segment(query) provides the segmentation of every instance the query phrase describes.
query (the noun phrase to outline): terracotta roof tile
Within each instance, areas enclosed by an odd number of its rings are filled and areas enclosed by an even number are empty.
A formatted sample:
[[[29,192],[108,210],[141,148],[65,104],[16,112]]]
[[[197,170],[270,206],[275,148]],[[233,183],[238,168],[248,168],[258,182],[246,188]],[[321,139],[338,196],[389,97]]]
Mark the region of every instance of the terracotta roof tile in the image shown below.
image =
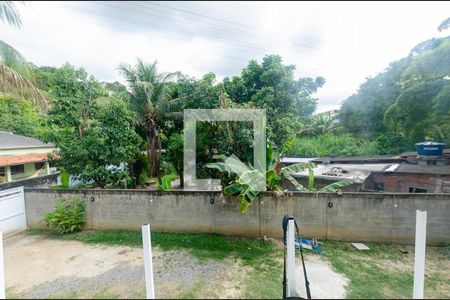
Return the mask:
[[[19,165],[30,163],[41,162],[48,160],[48,153],[35,153],[31,154],[27,154],[11,156],[0,156],[0,167]]]

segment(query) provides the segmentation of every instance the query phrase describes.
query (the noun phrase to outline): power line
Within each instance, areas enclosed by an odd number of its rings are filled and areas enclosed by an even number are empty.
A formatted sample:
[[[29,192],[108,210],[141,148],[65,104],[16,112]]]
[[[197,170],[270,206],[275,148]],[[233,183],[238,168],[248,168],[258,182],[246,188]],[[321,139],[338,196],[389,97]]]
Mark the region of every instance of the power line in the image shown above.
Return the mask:
[[[243,35],[250,37],[254,37],[255,32],[245,31],[244,30],[225,27],[221,24],[213,23],[204,21],[200,21],[195,17],[191,17],[190,20],[194,19],[194,23],[201,24],[208,24],[215,27],[225,31],[231,32]],[[305,48],[314,49],[318,49],[318,47],[308,45],[308,46],[291,43],[290,42],[271,37],[267,39],[279,42],[279,43],[283,43],[292,47]],[[187,19],[189,17],[184,15],[182,16],[177,15],[164,10],[157,10],[155,11],[161,12],[167,14],[171,16],[181,17]],[[147,9],[155,10],[155,8],[151,8],[147,6],[139,5],[131,2],[127,4],[130,4],[139,7]],[[140,11],[134,11],[140,13],[145,13]],[[164,18],[164,17],[157,15],[155,16]],[[153,3],[147,3],[151,5]],[[115,7],[118,8],[120,7]]]
[[[237,64],[230,63],[230,61],[213,60],[204,58],[198,58],[195,60],[201,62],[204,61],[219,63],[225,65],[232,65],[241,69],[246,67],[248,60],[244,62],[242,62],[242,57],[227,56],[221,55],[216,55],[217,57],[221,57],[226,59],[228,60],[232,60],[238,62]],[[127,29],[120,27],[110,25],[112,24],[107,25],[99,23],[95,23],[98,25],[107,28],[113,28],[119,30],[136,33],[138,33],[142,34],[143,32],[141,31],[131,30],[127,28]],[[168,38],[174,40],[180,41],[180,39],[173,38],[171,37],[165,36],[165,38]],[[117,17],[115,16],[107,15],[109,16],[107,17]],[[138,23],[139,25],[139,22],[135,21],[131,23]],[[59,30],[56,28],[51,28],[54,30]],[[110,36],[115,37],[114,35],[110,34]],[[91,13],[95,15],[97,14],[93,13]],[[301,68],[304,69],[308,69],[306,68]],[[316,75],[312,75],[313,77]],[[262,53],[265,54],[267,53]],[[306,75],[309,76],[311,75]]]
[[[89,10],[83,9],[81,9],[88,12],[94,15],[105,16],[103,17],[111,18],[115,20],[118,19],[122,19],[123,21],[124,22],[132,24],[144,25],[148,25],[150,24],[156,26],[163,27],[164,29],[164,26],[160,26],[160,24],[157,24],[149,22],[141,22],[131,19],[123,17],[113,15],[105,14],[95,13]],[[242,47],[244,45],[241,45],[237,42],[232,40],[222,39],[206,35],[212,39],[217,40],[221,42],[225,42],[235,44],[237,43],[237,45]],[[170,30],[177,33],[181,33],[189,36],[192,37],[192,32],[190,32],[182,31],[171,28],[168,29]],[[250,45],[246,47],[251,47],[255,49],[260,50],[265,54],[267,53],[266,49],[248,44]],[[227,58],[231,58],[233,57],[229,57]],[[241,58],[236,58],[239,59]]]
[[[263,51],[262,53],[266,54],[267,53],[266,49],[258,48],[256,48],[252,51],[248,51],[247,48],[243,49],[226,47],[222,46],[223,48],[232,50],[236,51],[245,52],[252,54],[257,50]],[[138,13],[154,16],[161,18],[166,18],[163,16],[151,14],[148,14],[144,12],[140,12],[140,10]],[[232,42],[228,44],[233,44],[239,47],[245,47],[245,45],[237,44],[233,41],[230,41]],[[179,28],[172,27],[168,27],[173,30],[177,30]],[[105,5],[116,8],[118,8],[120,7],[103,4]],[[138,11],[127,9],[125,10],[136,12]],[[298,54],[303,54],[305,53],[299,52],[295,53]],[[160,26],[164,26],[165,25],[157,24]],[[226,40],[227,39],[222,39],[220,40],[222,43],[222,40]],[[171,15],[174,15],[172,14],[168,13]],[[166,27],[163,28],[167,28],[167,25]],[[126,8],[121,8],[124,9]]]
[[[162,16],[158,15],[148,14],[144,12],[139,11],[139,12],[134,10],[126,9],[127,10],[134,12],[141,13],[146,15],[150,15],[162,18],[165,18]],[[106,5],[110,7],[116,8],[120,8],[119,7],[115,6],[113,6],[107,4],[103,4]],[[254,52],[255,51],[242,50],[253,54]],[[228,46],[228,49],[231,49],[235,51],[238,49],[234,48],[229,48]],[[226,56],[229,58],[235,58],[237,57]],[[236,58],[240,60],[242,58],[238,57],[240,58]],[[121,8],[124,9],[126,8]]]
[[[236,26],[243,27],[248,27],[256,29],[254,30],[259,30],[258,28],[248,25],[231,21],[205,15],[189,11],[160,4],[149,1],[149,2],[142,1],[140,2],[144,2],[147,4],[153,5],[177,11],[184,13],[202,17],[205,18],[215,20]],[[295,43],[292,44],[300,47],[307,48],[315,49],[318,48],[310,45],[307,45]]]
[[[228,61],[214,60],[202,58],[201,59],[197,58],[196,61],[200,62],[204,61],[222,64],[225,65],[231,65],[237,67],[241,69],[246,67],[246,63],[231,63]],[[134,33],[141,33],[143,32],[131,30],[119,27],[108,25],[101,23],[95,22],[94,24],[108,29],[113,28],[117,30],[119,30]],[[33,31],[28,29],[24,29],[25,32],[28,32],[34,34],[48,35],[48,33],[45,33]],[[52,28],[53,31],[58,31],[63,32],[64,30],[60,28]],[[117,37],[116,35],[107,33],[105,34],[111,37]],[[44,25],[48,25],[37,22],[32,21],[35,24]],[[221,56],[217,57],[221,57],[233,60],[233,58],[229,57]]]

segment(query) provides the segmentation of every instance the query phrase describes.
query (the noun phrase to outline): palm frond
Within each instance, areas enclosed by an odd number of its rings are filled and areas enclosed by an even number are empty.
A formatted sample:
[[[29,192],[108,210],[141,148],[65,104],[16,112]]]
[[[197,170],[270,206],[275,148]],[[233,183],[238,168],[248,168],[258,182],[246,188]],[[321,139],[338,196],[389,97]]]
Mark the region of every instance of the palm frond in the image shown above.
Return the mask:
[[[12,46],[5,42],[0,40],[0,62],[10,68],[14,70],[24,76],[30,79],[31,75],[31,65],[27,61],[23,55]]]
[[[0,4],[0,21],[17,27],[18,28],[20,28],[22,24],[20,15],[15,5],[12,1],[1,1]]]
[[[49,106],[49,102],[42,92],[31,83],[30,81],[20,74],[12,69],[1,63],[0,64],[0,92],[15,95],[19,95],[26,98],[30,98],[34,104],[35,104],[44,112],[48,111]]]
[[[167,99],[158,104],[157,110],[157,114],[167,116],[172,112],[181,110],[182,107],[185,102],[185,98],[175,98],[177,99],[167,100]]]

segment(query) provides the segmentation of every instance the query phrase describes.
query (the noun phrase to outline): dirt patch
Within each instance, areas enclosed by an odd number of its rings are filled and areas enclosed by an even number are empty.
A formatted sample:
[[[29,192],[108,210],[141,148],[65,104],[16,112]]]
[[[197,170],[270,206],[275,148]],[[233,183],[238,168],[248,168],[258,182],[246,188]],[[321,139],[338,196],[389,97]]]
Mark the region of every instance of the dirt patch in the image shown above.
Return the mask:
[[[305,258],[305,264],[307,272],[308,280],[310,283],[311,298],[316,299],[344,299],[346,295],[346,288],[348,284],[348,280],[344,275],[334,272],[329,262],[317,255],[307,255]],[[296,289],[300,297],[306,298],[306,293],[303,269],[300,258],[296,258]]]
[[[112,247],[89,245],[75,241],[54,240],[40,236],[19,235],[5,240],[5,268],[7,293],[9,298],[145,298],[145,287],[142,249],[123,246],[116,246]],[[240,298],[243,292],[238,284],[244,280],[250,268],[243,266],[241,261],[234,259],[200,261],[188,252],[179,250],[163,251],[155,246],[153,253],[155,295],[159,298]]]
[[[97,276],[111,270],[117,265],[121,263],[125,263],[133,267],[140,266],[143,264],[142,250],[125,247],[111,247],[91,246],[73,241],[52,240],[39,236],[29,236],[19,235],[5,240],[5,276],[8,287],[13,287],[16,292],[23,292],[33,287],[47,282],[51,282],[60,277],[69,277],[76,276],[88,278]],[[155,249],[155,255],[159,255],[159,251]]]

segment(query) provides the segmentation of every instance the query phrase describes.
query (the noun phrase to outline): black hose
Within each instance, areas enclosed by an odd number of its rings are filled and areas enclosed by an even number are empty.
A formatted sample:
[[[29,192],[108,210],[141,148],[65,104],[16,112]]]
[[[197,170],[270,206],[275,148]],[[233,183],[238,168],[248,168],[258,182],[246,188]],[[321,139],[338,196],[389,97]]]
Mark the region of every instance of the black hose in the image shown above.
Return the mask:
[[[286,250],[287,243],[286,239],[286,235],[288,223],[289,220],[294,220],[297,236],[297,240],[299,240],[299,229],[296,221],[294,217],[289,215],[285,215],[282,222],[283,235],[283,239],[285,247],[285,249]],[[307,295],[307,299],[312,299],[311,296],[309,282],[307,276],[306,268],[304,260],[303,252],[303,248],[300,240],[299,242],[300,246],[300,250],[301,256],[304,275],[305,281],[305,287]],[[284,256],[283,277],[282,285],[283,287],[283,299],[287,299],[286,294],[287,287],[286,280],[286,251],[285,251],[284,252]]]

